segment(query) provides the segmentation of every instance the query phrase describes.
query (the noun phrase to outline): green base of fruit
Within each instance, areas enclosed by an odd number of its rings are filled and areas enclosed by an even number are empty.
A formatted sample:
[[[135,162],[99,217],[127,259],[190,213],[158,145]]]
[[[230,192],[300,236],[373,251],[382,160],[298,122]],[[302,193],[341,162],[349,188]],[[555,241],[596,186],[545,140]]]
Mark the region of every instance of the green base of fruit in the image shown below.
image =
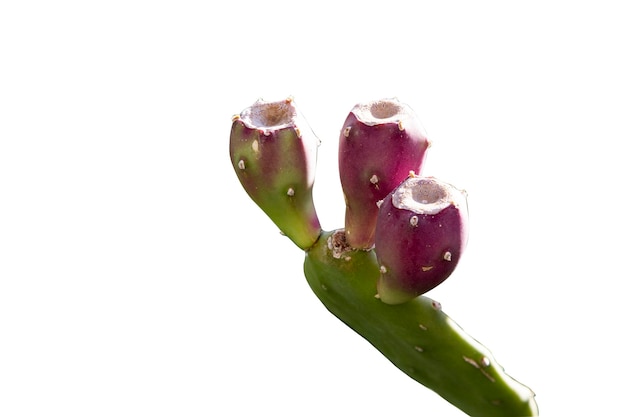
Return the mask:
[[[323,232],[317,242],[306,252],[304,271],[309,285],[328,310],[367,340],[395,365],[409,376],[437,393],[459,409],[472,416],[538,416],[538,409],[531,390],[506,374],[489,351],[466,333],[442,311],[439,303],[422,295],[401,305],[387,305],[377,298],[376,283],[380,273],[374,250],[364,251],[347,249],[342,230],[331,232]]]

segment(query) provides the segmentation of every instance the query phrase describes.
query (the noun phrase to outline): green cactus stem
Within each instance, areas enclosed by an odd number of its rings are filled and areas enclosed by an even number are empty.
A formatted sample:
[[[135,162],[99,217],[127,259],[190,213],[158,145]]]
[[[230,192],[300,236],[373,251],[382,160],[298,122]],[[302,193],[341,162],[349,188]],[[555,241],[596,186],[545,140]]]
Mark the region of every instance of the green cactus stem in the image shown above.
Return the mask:
[[[233,117],[230,139],[230,154],[231,162],[238,178],[249,196],[300,249],[307,249],[316,241],[322,231],[313,201],[312,192],[314,181],[319,140],[299,113],[292,98],[281,101],[267,102],[260,100]]]
[[[456,267],[467,243],[468,229],[468,215],[466,193],[433,177],[423,177],[412,175],[405,180],[381,202],[378,215],[375,242],[376,253],[381,272],[378,284],[378,293],[382,301],[391,304],[400,304],[425,293],[440,284],[450,276]]]
[[[343,230],[323,232],[318,242],[305,254],[304,271],[309,285],[328,310],[367,340],[396,366],[410,377],[434,391],[468,415],[489,417],[538,416],[538,409],[531,390],[506,374],[489,351],[468,335],[451,319],[443,312],[439,303],[422,295],[400,305],[388,305],[376,297],[379,272],[375,251],[352,250],[347,244]]]
[[[376,203],[389,193],[412,171],[419,175],[429,144],[428,140],[416,113],[407,105],[395,99],[383,99],[355,105],[344,122],[339,139],[339,173],[346,204],[345,221],[346,237],[353,248],[369,250],[373,245],[377,211]]]

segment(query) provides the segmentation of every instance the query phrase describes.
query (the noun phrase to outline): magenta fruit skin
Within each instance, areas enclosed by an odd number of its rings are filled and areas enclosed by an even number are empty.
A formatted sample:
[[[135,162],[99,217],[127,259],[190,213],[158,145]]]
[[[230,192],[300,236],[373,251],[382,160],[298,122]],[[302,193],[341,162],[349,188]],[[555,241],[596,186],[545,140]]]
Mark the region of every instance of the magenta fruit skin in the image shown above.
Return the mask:
[[[389,193],[412,171],[416,174],[420,173],[430,143],[415,112],[406,105],[395,99],[377,101],[356,105],[348,115],[342,127],[339,139],[339,174],[346,204],[345,219],[346,239],[353,248],[369,250],[373,246],[378,210],[377,203]],[[398,114],[380,118],[373,117],[368,121],[361,120],[357,114],[359,107],[374,105],[388,105],[392,109],[399,108]]]
[[[409,209],[395,207],[392,192],[383,200],[379,211],[375,236],[375,250],[381,273],[378,283],[378,295],[383,302],[390,304],[401,304],[427,292],[439,285],[450,276],[456,267],[466,246],[468,234],[468,210],[464,192],[455,189],[450,197],[451,202],[445,204],[441,210],[434,214],[420,213]],[[410,180],[417,185],[422,180],[439,181],[431,177],[409,177],[403,184]]]

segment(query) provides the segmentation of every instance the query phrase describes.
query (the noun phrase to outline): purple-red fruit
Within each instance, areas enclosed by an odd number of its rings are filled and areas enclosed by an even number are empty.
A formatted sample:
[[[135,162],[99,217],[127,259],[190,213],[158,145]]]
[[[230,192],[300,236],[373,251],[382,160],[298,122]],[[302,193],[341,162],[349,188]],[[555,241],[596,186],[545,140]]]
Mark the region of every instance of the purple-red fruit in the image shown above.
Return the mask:
[[[375,250],[380,269],[380,276],[377,285],[378,295],[383,302],[390,304],[399,304],[410,300],[432,289],[447,279],[456,267],[467,243],[468,231],[468,212],[466,194],[453,186],[431,177],[410,176],[380,203],[375,238]]]
[[[339,173],[346,205],[345,220],[346,240],[355,249],[371,249],[374,243],[374,235],[378,210],[376,203],[381,200],[395,188],[412,171],[419,175],[429,144],[425,132],[416,114],[409,106],[394,99],[383,99],[370,102],[357,104],[348,115],[342,128],[339,141]]]
[[[292,98],[280,101],[270,102],[259,100],[233,118],[230,140],[230,156],[233,167],[242,185],[251,198],[298,247],[305,250],[313,245],[321,233],[320,223],[313,203],[312,190],[315,174],[319,141],[309,126],[299,113]]]

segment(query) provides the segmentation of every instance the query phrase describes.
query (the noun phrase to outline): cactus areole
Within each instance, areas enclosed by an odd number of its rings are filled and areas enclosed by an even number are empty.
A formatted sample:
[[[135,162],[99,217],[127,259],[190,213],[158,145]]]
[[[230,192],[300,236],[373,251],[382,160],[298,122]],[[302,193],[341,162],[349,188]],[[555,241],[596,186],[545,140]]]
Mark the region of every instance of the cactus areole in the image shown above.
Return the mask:
[[[346,204],[345,221],[346,238],[352,247],[358,249],[370,249],[374,243],[374,234],[378,209],[376,203],[389,193],[412,171],[419,175],[429,144],[425,132],[416,114],[409,106],[394,99],[385,99],[357,104],[348,115],[341,130],[339,141],[339,173]]]
[[[237,176],[248,194],[266,214],[270,217],[283,233],[302,249],[308,249],[317,239],[321,231],[320,223],[314,206],[312,195],[319,141],[309,126],[299,113],[292,98],[281,101],[267,102],[260,100],[233,117],[230,139],[230,157]]]
[[[447,279],[456,267],[467,242],[468,230],[468,213],[465,193],[448,184],[431,177],[410,176],[383,200],[379,210],[375,238],[376,253],[380,267],[380,278],[378,282],[378,292],[382,301],[391,304],[402,303],[427,292]]]

